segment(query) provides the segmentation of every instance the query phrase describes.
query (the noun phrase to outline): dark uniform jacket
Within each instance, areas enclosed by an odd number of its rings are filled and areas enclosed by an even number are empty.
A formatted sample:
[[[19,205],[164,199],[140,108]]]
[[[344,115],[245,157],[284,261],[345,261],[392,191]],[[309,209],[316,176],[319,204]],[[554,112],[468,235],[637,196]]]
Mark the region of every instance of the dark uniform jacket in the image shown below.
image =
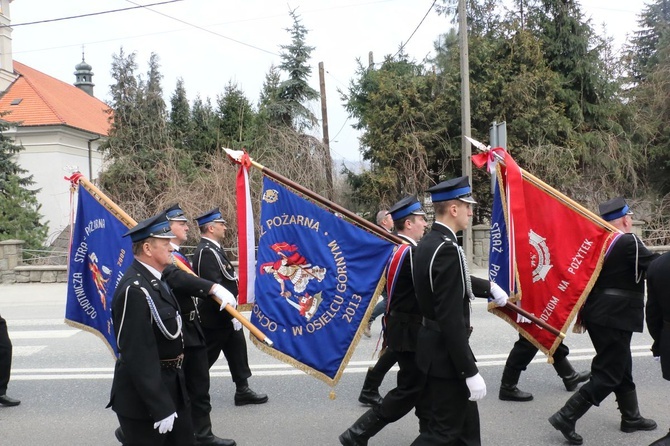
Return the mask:
[[[412,273],[412,258],[416,245],[415,241],[399,233],[398,236],[407,240],[410,247],[397,274],[396,284],[391,297],[389,311],[386,315],[386,324],[385,333],[387,346],[396,352],[416,352],[417,338],[422,319],[420,308],[415,294]]]
[[[162,273],[162,277],[168,284],[171,288],[178,302],[181,309],[183,327],[182,328],[185,347],[200,346],[205,346],[205,340],[194,299],[212,299],[208,294],[213,285],[213,282],[200,278],[173,265],[169,265]]]
[[[644,295],[645,285],[644,274],[650,264],[659,254],[649,251],[640,239],[633,234],[622,234],[614,243],[604,262],[599,276],[581,311],[581,316],[585,323],[592,323],[603,326],[633,332],[642,332],[644,323]]]
[[[202,278],[224,286],[229,291],[237,298],[238,294],[238,282],[234,267],[228,259],[224,251],[209,239],[202,238],[196,249],[193,258],[193,267],[196,274]],[[207,328],[219,328],[231,326],[232,316],[226,311],[220,311],[219,304],[212,299],[205,299],[201,302],[199,307],[202,325]]]
[[[417,348],[417,363],[422,371],[430,376],[453,379],[458,378],[463,379],[476,375],[478,371],[475,358],[470,348],[468,340],[470,331],[470,298],[466,294],[465,274],[457,246],[457,239],[452,230],[439,223],[434,223],[430,231],[417,245],[414,257],[414,285],[422,315],[426,320],[419,333]],[[481,297],[490,297],[490,281],[471,276],[473,295]]]
[[[670,380],[670,252],[664,254],[652,262],[647,272],[648,292],[648,297],[646,309],[646,318],[648,330],[654,341],[652,348],[653,355],[661,358],[662,371],[664,379]]]
[[[178,322],[179,306],[176,300],[152,273],[135,259],[122,278],[115,292],[112,307],[112,316],[120,355],[116,362],[109,406],[118,414],[132,419],[159,421],[178,411],[188,403],[182,370],[176,368],[162,369],[160,360],[167,360],[176,358],[183,353],[183,339],[180,333],[175,339],[168,339],[160,330],[151,312],[145,290],[149,295],[164,326],[169,334],[174,335],[178,333]]]

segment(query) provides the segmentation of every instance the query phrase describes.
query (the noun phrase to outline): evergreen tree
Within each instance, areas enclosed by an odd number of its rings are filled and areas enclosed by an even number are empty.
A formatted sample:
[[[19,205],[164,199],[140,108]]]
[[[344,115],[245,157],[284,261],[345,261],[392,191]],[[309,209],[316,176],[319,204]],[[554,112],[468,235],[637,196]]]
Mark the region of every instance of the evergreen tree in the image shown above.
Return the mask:
[[[111,87],[112,99],[110,106],[113,120],[108,138],[101,146],[110,165],[100,176],[101,185],[116,199],[122,201],[132,201],[149,200],[157,196],[165,186],[167,179],[155,169],[164,156],[163,152],[169,145],[169,139],[166,120],[166,109],[160,83],[162,76],[159,71],[158,59],[155,54],[151,54],[146,82],[139,76],[135,76],[136,65],[134,52],[126,56],[121,48],[120,54],[113,57],[112,72],[115,82]]]
[[[218,106],[216,114],[218,123],[219,137],[222,147],[238,149],[245,148],[249,145],[253,128],[254,112],[250,103],[240,88],[234,82],[229,82],[225,89],[224,94],[216,99]]]
[[[215,154],[219,145],[219,140],[215,113],[212,107],[209,97],[203,101],[199,95],[194,99],[191,115],[192,124],[191,149],[195,160],[199,163],[204,162],[207,154]]]
[[[186,90],[184,86],[184,82],[182,78],[178,78],[176,87],[174,92],[170,99],[171,107],[169,123],[169,131],[170,137],[175,148],[182,149],[188,147],[190,138],[192,131],[192,127],[190,107],[186,94]]]
[[[448,149],[445,123],[449,118],[443,113],[445,96],[436,95],[437,76],[426,72],[423,66],[407,60],[406,55],[400,54],[397,59],[387,57],[379,69],[365,68],[359,64],[357,79],[351,81],[346,101],[346,108],[350,115],[357,120],[353,127],[362,131],[360,138],[362,156],[371,162],[371,170],[360,175],[348,173],[355,200],[367,209],[391,204],[405,194],[415,194],[423,191],[430,184],[430,180],[438,180],[441,174],[454,171],[453,156],[446,153]]]
[[[308,108],[307,103],[319,98],[319,93],[308,84],[312,69],[309,63],[310,57],[314,47],[306,45],[305,39],[308,32],[295,10],[290,10],[289,14],[293,20],[293,27],[285,29],[291,34],[291,43],[287,45],[279,45],[282,49],[280,56],[282,61],[279,66],[281,70],[288,74],[288,78],[279,85],[279,91],[278,114],[283,125],[294,128],[299,131],[312,128],[317,123],[317,119],[313,112]]]
[[[135,72],[137,68],[136,53],[125,54],[122,46],[118,55],[113,55],[111,74],[115,82],[110,86],[111,100],[109,109],[111,124],[109,135],[105,143],[101,144],[101,150],[105,150],[110,158],[130,153],[136,150],[141,141],[139,132],[141,117],[137,104],[138,96],[140,92]]]
[[[141,90],[143,94],[142,99],[139,105],[142,118],[142,134],[147,148],[160,151],[170,145],[169,136],[167,126],[167,113],[161,83],[163,77],[159,70],[159,59],[156,53],[151,53],[149,61],[149,67],[146,84]]]
[[[262,88],[259,96],[258,107],[258,112],[256,118],[256,131],[254,132],[259,138],[264,133],[267,127],[279,128],[282,124],[282,112],[283,108],[280,104],[280,92],[279,87],[281,80],[279,69],[276,66],[272,65],[266,74]]]
[[[670,0],[657,0],[651,3],[646,4],[638,19],[638,24],[639,30],[635,32],[635,36],[631,39],[631,44],[628,51],[628,56],[630,67],[630,73],[633,81],[637,83],[644,81],[652,70],[653,71],[659,62],[659,51],[667,42],[670,37],[669,33],[670,29]]]
[[[18,239],[25,241],[24,249],[37,249],[42,247],[47,237],[47,226],[40,223],[40,207],[36,195],[39,190],[28,189],[34,182],[31,175],[24,175],[28,172],[15,162],[15,157],[23,148],[14,144],[14,142],[4,134],[10,126],[0,116],[0,240]]]

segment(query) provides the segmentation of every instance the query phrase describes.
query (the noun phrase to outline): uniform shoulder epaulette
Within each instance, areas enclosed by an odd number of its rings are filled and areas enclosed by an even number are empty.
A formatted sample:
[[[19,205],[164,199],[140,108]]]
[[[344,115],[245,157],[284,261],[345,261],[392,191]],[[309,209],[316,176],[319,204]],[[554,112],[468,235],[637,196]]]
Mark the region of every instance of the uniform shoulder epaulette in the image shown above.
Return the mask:
[[[457,242],[453,240],[449,237],[446,235],[442,235],[442,237],[443,241],[448,242],[455,247],[459,246],[458,245]]]

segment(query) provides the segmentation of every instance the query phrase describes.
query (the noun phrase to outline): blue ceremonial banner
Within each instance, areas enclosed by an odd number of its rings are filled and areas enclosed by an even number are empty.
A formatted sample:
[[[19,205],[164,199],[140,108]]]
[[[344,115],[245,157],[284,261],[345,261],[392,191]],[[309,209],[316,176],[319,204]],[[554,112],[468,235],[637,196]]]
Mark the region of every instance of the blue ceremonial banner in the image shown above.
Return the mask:
[[[68,280],[65,320],[69,325],[91,332],[101,337],[113,353],[117,356],[117,349],[114,330],[111,317],[112,299],[117,285],[123,274],[133,261],[131,240],[121,236],[129,229],[92,196],[81,184],[78,189],[78,199],[76,219],[72,236],[69,259]]]
[[[513,254],[510,250],[506,221],[505,220],[505,207],[502,198],[499,181],[494,181],[494,188],[490,236],[489,269],[489,279],[497,284],[506,292],[513,295],[517,291],[515,285],[516,281],[512,268],[514,264],[513,258]]]
[[[353,351],[376,300],[383,287],[383,272],[395,245],[306,200],[287,188],[265,176],[261,208],[261,222],[255,286],[256,300],[251,312],[251,322],[273,341],[274,348],[270,349],[252,337],[252,341],[261,349],[332,385],[337,383]]]

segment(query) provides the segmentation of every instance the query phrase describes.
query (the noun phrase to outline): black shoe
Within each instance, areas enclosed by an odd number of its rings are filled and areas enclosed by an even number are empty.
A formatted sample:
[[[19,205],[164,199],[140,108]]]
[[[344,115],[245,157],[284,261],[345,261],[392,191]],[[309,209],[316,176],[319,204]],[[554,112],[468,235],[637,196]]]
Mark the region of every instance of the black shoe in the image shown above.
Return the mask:
[[[531,401],[533,397],[532,393],[521,391],[517,386],[521,372],[521,370],[512,368],[512,367],[506,365],[504,369],[499,392],[499,399],[505,401],[517,401],[522,402]]]
[[[123,445],[125,442],[125,437],[121,427],[118,427],[115,431],[114,433],[117,440]]]
[[[368,407],[372,407],[381,405],[383,401],[383,397],[376,391],[365,391],[365,388],[360,394],[358,400],[361,404]]]
[[[622,416],[620,428],[622,432],[630,433],[642,430],[643,431],[649,431],[657,428],[657,423],[653,420],[644,418],[640,415],[636,391],[636,389],[625,393],[616,393],[618,405]]]
[[[579,392],[575,392],[561,409],[550,417],[548,421],[556,430],[559,430],[571,445],[579,445],[583,444],[583,438],[575,432],[576,422],[579,419],[588,411],[592,404],[583,397]]]
[[[195,446],[236,446],[236,442],[231,439],[223,439],[216,436],[212,434],[213,435],[202,438],[198,438],[196,435],[196,439]]]
[[[372,407],[381,405],[383,399],[379,392],[379,388],[386,374],[376,371],[374,367],[370,367],[365,377],[363,386],[359,395],[358,401],[366,406]]]
[[[234,398],[235,406],[240,406],[250,404],[265,404],[268,400],[268,396],[264,394],[260,394],[256,393],[247,386],[237,388]]]
[[[567,391],[574,391],[580,383],[585,382],[589,380],[591,376],[591,371],[584,371],[582,372],[576,372],[570,376],[564,377],[562,379],[564,383],[565,387]]]
[[[501,384],[499,392],[499,399],[505,401],[512,401],[525,402],[533,400],[533,396],[531,393],[522,391],[515,385],[511,385]]]
[[[0,405],[7,406],[18,406],[21,402],[22,401],[18,400],[8,397],[5,393],[5,395],[0,395]]]

